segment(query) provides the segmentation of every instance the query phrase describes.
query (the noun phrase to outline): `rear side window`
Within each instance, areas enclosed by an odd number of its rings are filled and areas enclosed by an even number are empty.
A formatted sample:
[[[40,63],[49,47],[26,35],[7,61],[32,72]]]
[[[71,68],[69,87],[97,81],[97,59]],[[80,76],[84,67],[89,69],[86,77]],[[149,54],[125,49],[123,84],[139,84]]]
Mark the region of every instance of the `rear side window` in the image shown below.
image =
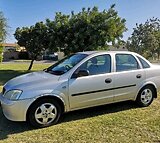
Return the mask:
[[[138,63],[134,56],[133,56],[129,54],[116,54],[116,70],[117,72],[122,71],[136,70],[140,68]]]
[[[137,57],[141,63],[143,68],[150,68],[150,65],[143,59],[137,56]]]

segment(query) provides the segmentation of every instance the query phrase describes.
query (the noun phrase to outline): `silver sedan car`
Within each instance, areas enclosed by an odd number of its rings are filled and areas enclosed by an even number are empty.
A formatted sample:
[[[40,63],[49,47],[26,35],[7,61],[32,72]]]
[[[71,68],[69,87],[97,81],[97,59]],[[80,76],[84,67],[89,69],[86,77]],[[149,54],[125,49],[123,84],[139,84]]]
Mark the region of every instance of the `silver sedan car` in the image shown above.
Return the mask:
[[[0,95],[0,100],[3,112],[6,118],[13,121],[29,121],[33,125],[37,127],[46,127],[57,123],[63,113],[79,109],[91,107],[106,104],[128,100],[136,101],[139,105],[145,107],[150,105],[155,97],[157,99],[157,92],[160,86],[160,66],[152,64],[144,58],[136,53],[123,51],[111,51],[107,52],[92,51],[88,52],[80,52],[67,57],[53,65],[43,71],[35,72],[22,75],[10,80],[4,85],[2,93]]]

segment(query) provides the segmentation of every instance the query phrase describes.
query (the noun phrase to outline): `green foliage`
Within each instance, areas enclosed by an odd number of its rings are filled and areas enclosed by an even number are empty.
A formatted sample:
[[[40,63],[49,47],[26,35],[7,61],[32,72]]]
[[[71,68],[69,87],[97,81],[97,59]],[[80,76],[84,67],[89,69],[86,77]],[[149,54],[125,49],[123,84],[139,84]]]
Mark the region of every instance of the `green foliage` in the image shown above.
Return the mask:
[[[50,31],[54,31],[54,36],[52,41],[55,41],[54,45],[60,48],[64,53],[68,55],[68,54],[77,52],[81,51],[92,50],[104,49],[105,46],[106,48],[107,43],[112,42],[113,44],[116,40],[120,40],[124,31],[126,30],[125,25],[125,19],[121,19],[118,15],[117,11],[114,10],[115,5],[113,5],[108,9],[110,10],[104,10],[100,12],[97,7],[91,8],[93,9],[87,8],[89,9],[82,8],[82,11],[76,14],[75,15],[73,11],[72,10],[71,15],[66,15],[59,12],[58,14],[57,12],[54,21],[47,21],[47,24],[50,30]]]
[[[5,40],[7,33],[7,29],[8,25],[7,27],[7,21],[2,12],[0,10],[0,43],[1,43]]]
[[[3,59],[3,54],[2,56],[3,52],[3,48],[4,47],[0,46],[0,63],[1,63]]]
[[[30,70],[32,67],[33,61],[37,59],[37,55],[38,56],[42,54],[42,51],[46,50],[48,48],[48,44],[47,29],[46,25],[42,22],[37,22],[34,26],[26,27],[19,28],[19,27],[17,28],[14,35],[15,37],[18,41],[18,43],[20,46],[24,46],[28,52],[32,60],[28,70]]]
[[[24,46],[32,57],[32,61],[30,67],[32,67],[33,60],[35,60],[37,56],[42,54],[42,51],[48,49],[53,52],[60,50],[66,54],[64,55],[69,55],[69,54],[81,51],[92,50],[96,50],[107,49],[107,43],[115,43],[115,41],[120,40],[124,31],[126,30],[125,23],[125,19],[121,19],[118,15],[117,11],[114,10],[115,5],[113,5],[107,10],[99,11],[97,7],[91,8],[93,9],[87,8],[89,9],[82,8],[82,11],[76,14],[72,11],[70,15],[62,14],[61,12],[57,12],[55,17],[53,21],[48,19],[47,19],[45,23],[41,22],[36,23],[34,26],[28,27],[17,28],[14,35],[18,42],[19,46]]]
[[[157,57],[159,60],[160,52],[160,20],[157,18],[153,18],[149,20],[148,20],[143,24],[136,24],[136,29],[135,27],[131,37],[129,38],[127,42],[127,46],[129,50],[134,51],[146,57],[147,58],[153,57]]]
[[[22,51],[18,53],[18,57],[19,59],[23,59],[24,60],[25,59],[26,60],[30,59],[29,58],[28,52],[24,51]]]
[[[0,10],[0,64],[2,62],[3,58],[3,48],[2,43],[5,39],[7,34],[7,29],[8,25],[7,27],[7,21],[2,12]]]

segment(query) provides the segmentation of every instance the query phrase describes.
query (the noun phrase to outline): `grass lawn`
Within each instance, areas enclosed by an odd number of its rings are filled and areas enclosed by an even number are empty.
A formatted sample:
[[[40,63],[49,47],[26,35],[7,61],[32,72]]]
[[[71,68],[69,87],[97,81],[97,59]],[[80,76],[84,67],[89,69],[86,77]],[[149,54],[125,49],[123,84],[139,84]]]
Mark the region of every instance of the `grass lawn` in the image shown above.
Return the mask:
[[[0,143],[46,143],[50,142],[63,143],[95,143],[93,142],[100,143],[133,143],[160,143],[160,97],[158,97],[151,106],[144,108],[140,108],[136,106],[133,102],[125,102],[97,107],[71,112],[64,115],[61,120],[61,123],[47,128],[39,129],[35,129],[31,127],[26,123],[22,122],[13,122],[9,121],[3,116],[2,111],[0,106]],[[0,89],[2,89],[2,85],[9,79],[21,74],[26,73],[26,69],[28,68],[28,64],[23,64],[16,63],[12,64],[0,64]],[[33,70],[40,70],[50,65],[48,64],[34,64]]]

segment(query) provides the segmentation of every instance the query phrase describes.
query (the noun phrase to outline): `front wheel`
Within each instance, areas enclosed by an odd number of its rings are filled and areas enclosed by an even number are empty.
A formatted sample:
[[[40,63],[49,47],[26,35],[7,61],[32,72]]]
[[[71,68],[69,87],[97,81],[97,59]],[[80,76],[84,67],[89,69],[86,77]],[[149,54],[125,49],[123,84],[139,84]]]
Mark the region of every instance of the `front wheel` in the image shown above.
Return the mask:
[[[146,86],[142,88],[138,94],[136,101],[137,101],[138,105],[142,106],[140,107],[145,107],[149,106],[152,102],[154,97],[155,92],[153,88],[154,87],[148,86]]]
[[[41,99],[43,100],[39,100],[39,101],[34,103],[29,111],[28,117],[29,121],[33,126],[38,127],[40,128],[49,126],[57,123],[61,115],[62,110],[61,109],[60,105],[55,101],[52,99]]]

